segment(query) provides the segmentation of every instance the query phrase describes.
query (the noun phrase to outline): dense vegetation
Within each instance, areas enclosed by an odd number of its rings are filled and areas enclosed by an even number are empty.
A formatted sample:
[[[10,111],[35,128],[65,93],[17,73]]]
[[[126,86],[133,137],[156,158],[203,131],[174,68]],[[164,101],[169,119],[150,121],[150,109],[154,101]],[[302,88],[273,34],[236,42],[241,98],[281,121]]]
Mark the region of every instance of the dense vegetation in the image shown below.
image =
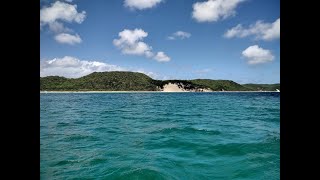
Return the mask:
[[[275,91],[276,89],[280,90],[280,84],[243,84],[243,86],[251,89],[255,91]]]
[[[190,81],[194,83],[195,84],[202,85],[207,87],[214,91],[249,91],[252,89],[243,86],[239,84],[229,80],[219,80],[201,79],[195,79]]]
[[[40,91],[158,91],[163,88],[164,85],[170,83],[174,83],[183,88],[187,90],[190,90],[198,88],[203,88],[210,89],[214,91],[240,91],[263,90],[271,90],[280,89],[280,84],[273,85],[269,85],[261,84],[263,85],[251,84],[241,85],[232,81],[226,80],[194,79],[196,80],[155,80],[146,75],[142,73],[134,72],[125,72],[116,71],[112,72],[95,72],[86,76],[79,78],[68,78],[56,76],[40,77]]]
[[[44,77],[40,77],[40,90],[49,90],[82,91],[100,91],[104,90],[109,91],[153,91],[157,90],[156,85],[152,83],[154,80],[146,75],[142,73],[130,72],[122,72],[116,71],[114,72],[95,72],[86,76],[80,78],[74,79],[67,79],[63,77],[52,76]]]

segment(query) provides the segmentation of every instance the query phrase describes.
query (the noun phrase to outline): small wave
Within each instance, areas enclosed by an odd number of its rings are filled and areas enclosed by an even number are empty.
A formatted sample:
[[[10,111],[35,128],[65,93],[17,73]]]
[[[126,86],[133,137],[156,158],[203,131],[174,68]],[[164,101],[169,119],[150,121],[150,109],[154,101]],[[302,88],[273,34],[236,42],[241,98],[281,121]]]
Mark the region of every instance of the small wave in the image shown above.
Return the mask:
[[[172,179],[177,179],[169,176],[156,170],[148,169],[142,169],[138,168],[136,169],[135,169],[127,171],[121,173],[117,179],[155,179],[159,180]]]
[[[97,141],[98,139],[98,138],[93,136],[83,135],[69,135],[71,136],[67,136],[65,139],[65,141],[75,141],[82,140]]]
[[[70,165],[73,164],[78,163],[81,161],[77,160],[63,160],[58,162],[54,165],[57,166]]]
[[[268,143],[274,144],[279,143],[280,143],[280,134],[276,135],[271,135],[267,136],[266,140],[263,142]]]
[[[230,156],[240,156],[245,155],[252,152],[261,153],[268,151],[270,149],[269,147],[274,144],[272,144],[264,142],[260,143],[236,143],[224,144],[216,145],[210,148],[219,155]]]
[[[92,165],[103,164],[103,163],[107,162],[107,159],[105,158],[97,158],[93,159],[89,162],[91,166]]]
[[[184,117],[184,118],[191,117],[201,117],[205,115],[203,114],[199,114],[201,113],[196,114],[182,113],[175,113],[177,114],[173,114],[173,116]]]
[[[57,125],[57,127],[64,127],[69,126],[69,123],[61,122],[60,121]]]
[[[172,127],[174,128],[166,128],[159,130],[154,131],[153,133],[162,133],[166,134],[175,133],[181,134],[179,133],[189,133],[196,134],[196,133],[212,135],[217,135],[221,134],[221,132],[216,130],[199,129],[190,127],[180,128]]]

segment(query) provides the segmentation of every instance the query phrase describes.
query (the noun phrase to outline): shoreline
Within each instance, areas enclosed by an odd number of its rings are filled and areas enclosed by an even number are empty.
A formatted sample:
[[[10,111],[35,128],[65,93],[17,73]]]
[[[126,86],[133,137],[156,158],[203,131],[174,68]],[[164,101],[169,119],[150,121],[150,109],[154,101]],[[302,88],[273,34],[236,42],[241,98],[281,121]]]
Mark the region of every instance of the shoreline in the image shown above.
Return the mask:
[[[181,91],[146,91],[40,91],[40,94],[53,93],[223,93],[227,92],[228,93],[245,92],[250,93],[255,92],[253,93],[261,92],[259,93],[268,92],[276,92],[281,93],[278,91],[219,91],[203,92],[199,92]]]

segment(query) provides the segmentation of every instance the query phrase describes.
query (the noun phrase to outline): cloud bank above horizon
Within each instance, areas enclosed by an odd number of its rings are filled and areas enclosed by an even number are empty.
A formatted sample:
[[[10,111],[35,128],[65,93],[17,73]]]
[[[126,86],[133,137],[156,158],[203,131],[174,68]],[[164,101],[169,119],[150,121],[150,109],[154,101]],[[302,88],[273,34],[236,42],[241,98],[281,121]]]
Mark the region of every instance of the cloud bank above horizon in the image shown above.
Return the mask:
[[[41,60],[40,63],[40,77],[53,76],[60,76],[68,78],[77,78],[85,76],[94,72],[99,72],[122,71],[127,71],[138,72],[143,73],[153,78],[158,78],[162,77],[155,73],[141,69],[135,69],[117,66],[118,65],[109,64],[101,61],[93,60],[82,60],[75,57],[69,56],[65,56],[61,58],[55,58],[48,60]]]

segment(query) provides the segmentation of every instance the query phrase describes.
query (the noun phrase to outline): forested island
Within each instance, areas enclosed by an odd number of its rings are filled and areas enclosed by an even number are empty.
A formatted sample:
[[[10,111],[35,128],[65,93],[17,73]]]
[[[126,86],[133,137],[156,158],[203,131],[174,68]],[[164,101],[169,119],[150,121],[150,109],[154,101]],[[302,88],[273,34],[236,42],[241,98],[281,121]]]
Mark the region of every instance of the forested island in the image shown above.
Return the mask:
[[[156,80],[142,73],[136,72],[114,71],[112,72],[95,72],[79,78],[68,78],[57,76],[40,77],[40,91],[161,91],[196,92],[226,91],[280,91],[280,84],[239,84],[233,81],[229,80],[194,79],[192,80]]]

